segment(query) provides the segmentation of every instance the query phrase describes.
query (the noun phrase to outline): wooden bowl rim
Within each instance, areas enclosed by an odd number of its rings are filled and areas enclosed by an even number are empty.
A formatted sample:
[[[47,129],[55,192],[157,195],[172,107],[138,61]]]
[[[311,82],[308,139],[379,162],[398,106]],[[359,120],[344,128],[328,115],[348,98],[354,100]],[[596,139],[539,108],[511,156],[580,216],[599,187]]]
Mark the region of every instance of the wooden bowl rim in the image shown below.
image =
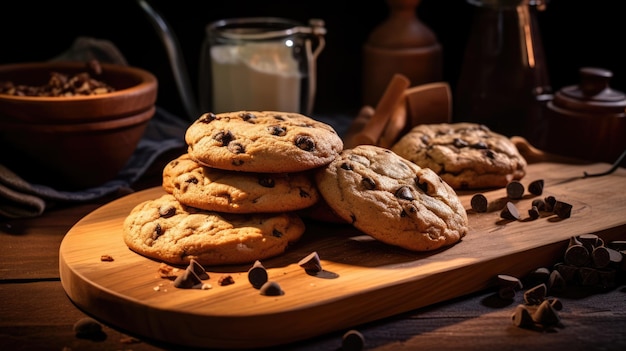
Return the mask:
[[[41,103],[48,102],[58,102],[98,100],[118,97],[124,95],[142,93],[157,89],[157,78],[151,73],[146,70],[137,67],[106,63],[101,63],[103,71],[114,72],[118,74],[125,74],[139,78],[139,83],[130,87],[117,90],[109,93],[94,95],[61,96],[57,97],[19,96],[4,94],[0,94],[0,100],[31,102]],[[86,62],[71,61],[52,61],[48,62],[36,62],[16,63],[0,65],[0,73],[18,70],[23,71],[30,69],[45,69],[56,70],[70,69],[74,70],[86,67]]]

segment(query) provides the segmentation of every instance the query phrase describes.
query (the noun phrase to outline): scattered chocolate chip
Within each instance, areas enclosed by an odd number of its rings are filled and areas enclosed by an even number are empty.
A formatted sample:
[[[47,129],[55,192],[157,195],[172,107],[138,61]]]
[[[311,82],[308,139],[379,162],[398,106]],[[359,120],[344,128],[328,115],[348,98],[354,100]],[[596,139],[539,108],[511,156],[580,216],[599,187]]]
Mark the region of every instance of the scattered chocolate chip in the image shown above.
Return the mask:
[[[594,267],[599,268],[604,268],[608,267],[611,261],[610,258],[610,254],[608,249],[604,246],[599,246],[594,248],[591,252],[591,257]]]
[[[544,186],[544,181],[543,179],[539,179],[531,182],[528,187],[529,192],[534,195],[542,195],[543,190]]]
[[[551,304],[549,300],[545,300],[540,303],[538,308],[532,315],[532,317],[535,322],[544,326],[550,326],[558,324],[560,322],[560,318],[558,314]]]
[[[523,196],[525,190],[523,185],[521,182],[517,181],[512,181],[507,184],[506,188],[507,196],[510,199],[521,199]]]
[[[188,270],[192,270],[201,280],[205,280],[209,279],[209,275],[208,274],[204,268],[199,262],[194,259],[191,259],[187,268]]]
[[[608,247],[617,251],[621,251],[626,250],[626,240],[611,240],[607,245]]]
[[[471,201],[471,206],[473,210],[479,213],[482,213],[487,211],[488,207],[488,201],[486,197],[482,194],[479,193],[472,196]]]
[[[501,218],[513,220],[519,220],[520,216],[518,211],[515,205],[511,202],[507,202],[500,214]]]
[[[584,286],[594,286],[599,284],[600,280],[599,274],[597,269],[591,267],[583,266],[584,267],[579,267],[578,271],[580,279],[580,284]]]
[[[553,209],[556,202],[556,198],[553,196],[548,196],[544,198],[545,206],[545,210],[549,212],[553,212]]]
[[[620,254],[620,251],[614,249],[609,246],[605,246],[609,254],[610,263],[616,266],[617,266],[622,263],[623,259],[623,256],[621,252]]]
[[[260,289],[260,294],[266,296],[277,296],[284,295],[284,292],[278,283],[273,281],[268,281],[262,285]]]
[[[235,282],[233,277],[229,274],[225,274],[219,277],[221,278],[218,279],[218,283],[220,286],[224,286],[234,284]]]
[[[301,267],[308,273],[316,273],[322,271],[321,261],[317,252],[313,252],[308,255],[299,261],[298,264]]]
[[[191,270],[186,270],[174,280],[174,286],[177,288],[186,289],[190,289],[197,285],[202,283],[201,279]]]
[[[502,274],[498,274],[497,277],[498,283],[500,287],[509,287],[515,290],[519,290],[523,288],[523,285],[519,278],[510,275]]]
[[[528,274],[526,278],[531,282],[534,284],[547,283],[550,275],[550,270],[544,267],[539,267],[533,271]]]
[[[254,288],[259,289],[268,281],[268,275],[267,271],[260,261],[256,260],[254,264],[248,271],[248,279],[251,284]]]
[[[515,309],[512,315],[512,320],[515,326],[522,328],[526,328],[534,326],[534,321],[531,314],[529,310],[525,305],[519,304]]]
[[[551,304],[554,309],[558,311],[562,310],[563,306],[563,305],[560,299],[552,297],[553,298],[548,298],[547,301]]]
[[[103,262],[113,262],[114,260],[114,259],[111,255],[105,254],[103,255],[101,255],[100,260]]]
[[[536,219],[540,217],[540,213],[539,209],[535,206],[532,206],[532,208],[528,210],[529,217],[532,219]]]
[[[577,278],[578,272],[578,267],[571,265],[563,263],[560,263],[555,265],[555,270],[557,270],[566,282],[566,283],[569,282],[574,283]]]
[[[94,340],[99,339],[104,335],[101,324],[94,319],[89,317],[85,317],[78,320],[73,326],[73,330],[76,336],[80,338],[90,339]]]
[[[580,244],[582,245],[590,252],[596,247],[598,246],[598,242],[599,238],[596,234],[587,233],[589,234],[582,234],[577,237],[579,241]]]
[[[540,211],[544,211],[546,208],[546,203],[541,199],[534,199],[531,204],[533,206],[531,207],[535,207]]]
[[[564,291],[567,284],[565,280],[561,274],[558,270],[553,270],[550,274],[548,280],[548,290],[551,292],[560,292]]]
[[[365,339],[363,335],[359,331],[355,330],[348,330],[342,337],[342,344],[341,351],[359,351],[363,350],[365,343]]]
[[[575,237],[571,237],[570,242],[565,252],[564,256],[564,260],[567,264],[579,267],[585,265],[589,262],[590,258],[590,254],[589,250],[578,241]]]
[[[573,206],[571,204],[560,201],[557,200],[554,205],[553,208],[553,212],[560,218],[565,219],[570,217],[571,215],[571,211]]]
[[[538,305],[545,300],[547,292],[547,285],[542,283],[535,286],[529,289],[524,292],[524,300],[527,305]]]

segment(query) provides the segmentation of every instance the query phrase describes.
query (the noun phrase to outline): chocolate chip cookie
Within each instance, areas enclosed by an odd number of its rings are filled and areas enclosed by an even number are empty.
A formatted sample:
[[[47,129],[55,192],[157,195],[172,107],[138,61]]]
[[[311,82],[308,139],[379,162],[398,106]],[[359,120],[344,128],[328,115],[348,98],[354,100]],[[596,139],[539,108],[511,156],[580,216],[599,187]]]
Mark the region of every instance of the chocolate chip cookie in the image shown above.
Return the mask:
[[[427,168],[422,168],[414,163],[399,156],[388,149],[372,145],[360,145],[350,149],[346,149],[328,165],[317,170],[315,175],[318,188],[322,196],[335,213],[363,232],[382,242],[415,251],[429,251],[457,243],[468,232],[468,220],[466,212],[454,190],[433,171]]]
[[[243,213],[278,212],[298,210],[306,208],[316,203],[319,198],[319,193],[309,172],[286,173],[262,173],[231,171],[204,166],[195,161],[188,154],[184,154],[166,164],[163,170],[163,187],[165,191],[172,194],[182,204],[206,210],[233,213]]]
[[[148,200],[135,206],[125,219],[123,226],[123,238],[127,246],[137,253],[156,260],[172,264],[187,265],[192,258],[202,265],[220,265],[249,263],[279,255],[285,252],[289,245],[299,240],[305,229],[304,221],[293,213],[257,214],[230,214],[207,211],[183,205],[169,193],[159,198]]]
[[[311,169],[328,164],[343,148],[343,141],[331,126],[301,114],[271,111],[241,111],[218,114],[205,113],[187,128],[185,139],[188,145],[188,152],[193,159],[206,166],[228,170],[252,172],[297,172]]]
[[[392,151],[422,167],[426,167],[432,169],[454,189],[475,189],[482,188],[503,187],[513,180],[519,180],[525,176],[527,163],[511,140],[504,136],[494,132],[484,125],[468,123],[428,124],[415,126],[391,147]]]

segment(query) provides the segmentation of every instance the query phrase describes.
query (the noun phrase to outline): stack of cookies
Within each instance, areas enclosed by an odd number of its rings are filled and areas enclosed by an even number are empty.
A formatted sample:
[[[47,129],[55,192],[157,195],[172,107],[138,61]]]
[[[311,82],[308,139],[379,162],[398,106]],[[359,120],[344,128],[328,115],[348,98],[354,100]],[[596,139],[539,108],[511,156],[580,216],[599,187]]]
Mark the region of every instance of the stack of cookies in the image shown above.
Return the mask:
[[[331,126],[300,114],[271,111],[240,111],[220,114],[206,113],[188,127],[185,138],[188,146],[188,152],[169,162],[163,170],[163,188],[167,193],[161,197],[137,205],[126,218],[124,224],[124,241],[129,248],[145,256],[172,264],[186,265],[193,259],[203,265],[243,264],[279,255],[303,235],[306,227],[297,212],[318,203],[320,196],[312,175],[314,170],[325,166],[335,159],[343,148],[342,140]]]

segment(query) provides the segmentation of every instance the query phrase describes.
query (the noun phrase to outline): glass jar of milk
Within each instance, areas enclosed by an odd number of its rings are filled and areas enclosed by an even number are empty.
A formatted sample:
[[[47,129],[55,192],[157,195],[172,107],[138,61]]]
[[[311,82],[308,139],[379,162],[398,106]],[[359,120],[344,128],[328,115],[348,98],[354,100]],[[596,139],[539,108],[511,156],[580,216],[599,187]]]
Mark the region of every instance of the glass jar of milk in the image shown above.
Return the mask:
[[[269,17],[224,19],[211,23],[206,28],[206,38],[203,44],[199,69],[200,106],[204,111],[218,113],[245,110],[258,110],[290,112],[296,112],[310,115],[314,104],[316,81],[316,60],[324,45],[325,30],[323,20],[311,20],[308,27],[293,20]]]

